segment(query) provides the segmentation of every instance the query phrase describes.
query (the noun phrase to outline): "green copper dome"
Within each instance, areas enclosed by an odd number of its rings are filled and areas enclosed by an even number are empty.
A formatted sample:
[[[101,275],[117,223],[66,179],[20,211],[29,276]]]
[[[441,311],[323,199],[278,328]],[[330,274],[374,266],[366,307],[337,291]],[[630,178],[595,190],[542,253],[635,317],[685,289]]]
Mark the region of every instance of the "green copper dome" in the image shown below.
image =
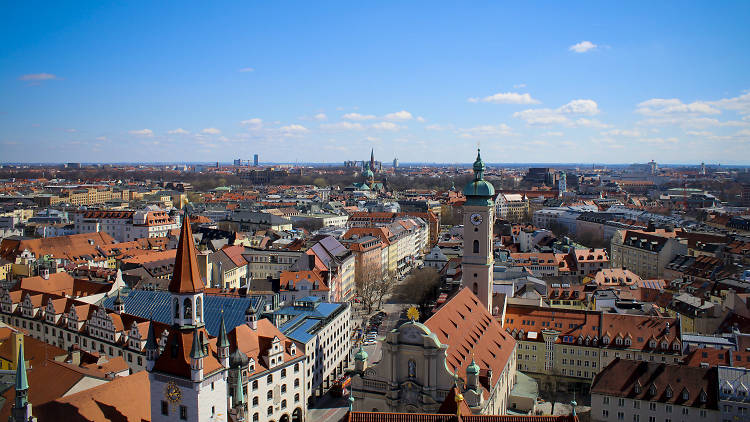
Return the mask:
[[[471,364],[467,367],[466,371],[467,375],[478,375],[480,370],[480,367],[476,363],[473,358]]]
[[[475,175],[474,179],[466,185],[463,191],[464,194],[467,198],[467,205],[487,205],[495,193],[493,185],[485,180],[484,181],[483,174],[486,168],[480,156],[480,151],[478,150],[477,158],[473,165],[473,168]]]
[[[367,352],[364,351],[362,347],[362,344],[360,344],[360,346],[359,350],[355,355],[355,357],[354,357],[356,361],[366,361],[368,357],[368,356]]]
[[[364,168],[363,177],[367,180],[374,178],[374,174],[370,168],[369,163],[366,163]]]

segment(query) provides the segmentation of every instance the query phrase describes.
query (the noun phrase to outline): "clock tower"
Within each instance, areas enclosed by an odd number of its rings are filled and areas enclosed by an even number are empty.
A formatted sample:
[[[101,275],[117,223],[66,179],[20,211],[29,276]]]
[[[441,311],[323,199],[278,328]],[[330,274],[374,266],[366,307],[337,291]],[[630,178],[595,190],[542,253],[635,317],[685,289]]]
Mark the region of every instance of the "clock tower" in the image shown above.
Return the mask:
[[[462,261],[462,284],[470,289],[482,302],[488,310],[492,312],[493,273],[494,260],[493,247],[494,205],[493,199],[495,194],[493,185],[483,178],[485,167],[478,149],[477,158],[473,165],[474,179],[466,185],[463,192],[466,197],[466,201],[463,207],[464,245]]]
[[[227,419],[228,390],[227,386],[228,364],[228,344],[222,315],[220,337],[216,342],[211,340],[204,323],[204,284],[199,273],[195,246],[187,214],[183,222],[176,254],[173,275],[169,285],[170,299],[170,314],[172,321],[166,340],[162,346],[157,342],[151,324],[146,348],[151,394],[151,422],[177,421],[202,422]]]

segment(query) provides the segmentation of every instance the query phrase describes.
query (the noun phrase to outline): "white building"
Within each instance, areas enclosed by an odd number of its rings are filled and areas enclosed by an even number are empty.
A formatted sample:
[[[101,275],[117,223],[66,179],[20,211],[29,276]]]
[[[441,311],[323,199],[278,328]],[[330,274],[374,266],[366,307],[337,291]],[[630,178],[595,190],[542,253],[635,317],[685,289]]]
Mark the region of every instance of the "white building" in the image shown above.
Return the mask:
[[[722,421],[741,421],[750,420],[750,369],[740,367],[718,366],[719,396],[719,406]],[[733,353],[727,350],[727,353]]]
[[[336,380],[343,375],[348,365],[350,352],[351,310],[349,303],[324,303],[311,297],[301,299],[275,312],[274,316],[280,329],[286,337],[298,342],[303,349],[305,357],[305,370],[306,388],[308,403],[325,394],[325,390]]]
[[[75,213],[73,219],[75,233],[105,232],[119,242],[131,241],[140,238],[164,237],[172,230],[178,228],[178,223],[174,221],[166,211],[158,210],[142,210],[138,211],[84,211]]]

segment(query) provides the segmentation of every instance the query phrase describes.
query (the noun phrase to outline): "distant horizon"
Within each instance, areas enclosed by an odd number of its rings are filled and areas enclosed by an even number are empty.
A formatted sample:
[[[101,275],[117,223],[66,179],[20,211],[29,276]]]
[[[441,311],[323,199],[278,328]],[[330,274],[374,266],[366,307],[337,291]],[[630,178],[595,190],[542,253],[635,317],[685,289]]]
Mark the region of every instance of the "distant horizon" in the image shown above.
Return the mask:
[[[60,166],[70,163],[80,164],[85,166],[92,165],[115,165],[120,166],[135,165],[158,166],[176,166],[180,165],[197,166],[216,166],[216,161],[161,161],[147,162],[75,162],[67,161],[65,162],[0,162],[1,166],[16,165],[41,167],[46,166]],[[585,168],[595,166],[627,167],[627,166],[648,164],[648,162],[597,163],[553,162],[491,162],[485,161],[485,166],[504,167],[580,167]],[[259,162],[258,167],[281,166],[310,166],[333,167],[344,167],[344,161],[340,162]],[[655,162],[660,167],[699,167],[703,164],[708,168],[724,167],[733,168],[750,168],[750,164],[717,163],[665,163]],[[454,162],[399,162],[398,168],[414,166],[442,166],[471,167],[473,162],[462,163]],[[222,167],[234,166],[233,161],[217,162]],[[383,162],[383,168],[393,169],[393,164]],[[237,167],[256,167],[251,165],[243,165]],[[363,161],[361,160],[349,160],[353,161]]]

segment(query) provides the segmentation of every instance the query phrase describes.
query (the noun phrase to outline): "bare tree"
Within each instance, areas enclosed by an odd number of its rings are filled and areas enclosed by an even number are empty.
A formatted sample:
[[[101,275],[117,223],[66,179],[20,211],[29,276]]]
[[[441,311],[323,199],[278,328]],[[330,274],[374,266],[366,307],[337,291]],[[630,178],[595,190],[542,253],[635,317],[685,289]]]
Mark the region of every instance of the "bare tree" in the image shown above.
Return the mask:
[[[420,309],[420,316],[429,317],[428,311],[439,292],[440,282],[440,277],[438,272],[432,268],[426,267],[413,271],[404,282],[397,287],[394,295],[396,299],[403,303],[408,303],[417,305]]]
[[[367,307],[367,314],[371,313],[375,304],[379,298],[380,283],[382,282],[382,277],[378,271],[369,271],[361,273],[361,276],[355,279],[355,284],[358,296],[361,298],[363,306]]]

